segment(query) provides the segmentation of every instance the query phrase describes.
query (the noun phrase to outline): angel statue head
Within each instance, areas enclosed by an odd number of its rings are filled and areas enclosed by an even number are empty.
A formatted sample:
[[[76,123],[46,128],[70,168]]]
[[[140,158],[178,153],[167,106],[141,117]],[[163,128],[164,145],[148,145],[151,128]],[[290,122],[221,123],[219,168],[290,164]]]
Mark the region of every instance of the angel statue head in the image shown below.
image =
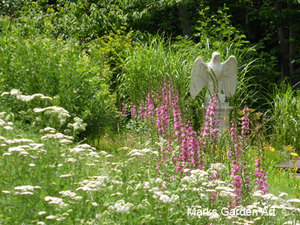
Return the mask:
[[[221,103],[225,102],[225,96],[229,97],[234,95],[237,82],[237,61],[235,56],[230,56],[223,64],[220,60],[220,55],[217,51],[212,54],[212,58],[210,62],[206,63],[199,57],[195,60],[192,70],[190,89],[190,94],[193,99],[204,87],[208,87],[210,95],[217,93]]]

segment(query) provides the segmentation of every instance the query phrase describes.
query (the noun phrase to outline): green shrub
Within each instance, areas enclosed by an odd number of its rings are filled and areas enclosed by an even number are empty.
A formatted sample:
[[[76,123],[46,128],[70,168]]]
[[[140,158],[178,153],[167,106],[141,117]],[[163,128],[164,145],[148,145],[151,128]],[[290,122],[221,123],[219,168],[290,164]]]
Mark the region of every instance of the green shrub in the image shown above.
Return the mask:
[[[106,83],[109,78],[104,67],[99,59],[90,57],[79,44],[76,40],[63,41],[62,39],[53,40],[40,35],[36,35],[23,36],[23,30],[19,27],[12,24],[3,29],[0,38],[0,73],[1,91],[7,91],[14,88],[20,90],[25,94],[42,93],[49,96],[53,96],[56,104],[65,108],[74,116],[78,116],[84,119],[88,123],[87,134],[97,134],[112,123],[114,115],[114,97],[110,95],[109,87]]]

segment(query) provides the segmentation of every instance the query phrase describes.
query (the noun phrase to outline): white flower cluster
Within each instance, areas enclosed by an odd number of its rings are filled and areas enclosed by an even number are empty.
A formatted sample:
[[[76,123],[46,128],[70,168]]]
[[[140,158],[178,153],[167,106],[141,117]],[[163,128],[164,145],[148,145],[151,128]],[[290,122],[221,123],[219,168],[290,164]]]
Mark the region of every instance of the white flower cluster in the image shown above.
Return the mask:
[[[210,169],[217,171],[222,171],[227,168],[226,167],[224,164],[220,163],[214,163],[216,164],[212,164],[210,165]]]
[[[4,138],[6,137],[1,137],[0,135],[0,141],[2,141],[10,145],[10,144],[14,144],[29,143],[34,143],[34,141],[30,139],[23,139],[25,138],[21,139],[14,139],[12,140]]]
[[[68,162],[73,163],[77,162],[77,157],[79,160],[83,157],[88,157],[88,159],[93,161],[94,162],[98,162],[98,160],[96,159],[100,158],[99,154],[95,151],[97,149],[87,144],[80,144],[76,146],[76,147],[68,149],[68,151],[64,153],[61,154],[61,156],[65,158],[65,162]],[[89,164],[89,166],[94,166],[95,164],[91,163],[93,164]],[[76,158],[74,158],[75,156],[76,154]]]
[[[47,133],[54,134],[56,131],[56,129],[51,127],[47,127],[42,129],[41,128],[40,133]]]
[[[69,190],[65,191],[58,192],[63,196],[66,197],[70,197],[71,199],[78,200],[82,199],[82,196],[78,196],[76,193]]]
[[[52,134],[47,134],[41,137],[41,140],[44,141],[51,139],[57,139],[55,140],[59,139],[61,144],[68,142],[72,143],[73,139],[73,137],[71,136],[65,135],[62,133],[56,133],[54,134],[50,133]]]
[[[72,123],[74,124],[70,123],[68,125],[69,128],[73,128],[75,132],[76,131],[84,131],[87,124],[83,122],[84,121],[80,118],[76,117],[74,119],[74,123]]]
[[[41,148],[45,145],[42,144],[34,143],[33,140],[27,139],[16,139],[10,140],[3,137],[0,137],[0,146],[3,147],[8,147],[8,149],[7,152],[3,153],[4,156],[10,156],[14,153],[18,153],[20,155],[25,156],[29,155],[29,151],[32,151],[38,153],[44,153],[47,151]],[[15,146],[9,147],[9,146],[16,144],[20,144],[23,143],[30,143],[26,145],[23,145]]]
[[[8,130],[12,130],[13,129],[12,125],[13,127],[13,123],[11,122],[6,122],[2,119],[0,119],[0,127],[3,127],[3,129]]]
[[[154,154],[154,155],[158,156],[159,153],[156,151],[154,151],[148,148],[144,148],[146,149],[140,149],[142,150],[135,149],[131,150],[128,154],[130,156],[143,156],[148,153]]]
[[[2,97],[6,95],[9,95],[16,96],[17,99],[24,102],[29,102],[33,100],[34,99],[48,100],[52,101],[53,99],[53,98],[46,96],[45,96],[42,94],[36,93],[38,94],[28,95],[23,95],[22,92],[16,89],[13,89],[9,92],[4,92],[1,94],[1,98]]]
[[[153,197],[155,199],[159,199],[161,202],[166,203],[174,203],[178,201],[179,200],[179,196],[177,195],[171,195],[171,198],[168,194],[167,196],[167,192],[169,194],[171,193],[164,191],[166,192],[156,191],[155,190]]]
[[[206,171],[198,169],[194,170],[192,170],[190,171],[191,175],[183,177],[181,181],[184,183],[192,184],[197,185],[199,183],[203,183],[203,182],[208,180],[209,173],[206,172]]]
[[[116,212],[124,214],[129,212],[130,210],[134,205],[131,203],[124,203],[126,202],[122,199],[118,201],[114,204],[115,205],[109,207],[109,210],[116,211]]]
[[[47,196],[43,199],[50,204],[55,204],[61,206],[67,206],[66,202],[65,204],[62,198],[55,197],[49,196]]]
[[[109,177],[107,176],[91,176],[93,177],[89,177],[89,179],[87,179],[79,183],[77,183],[81,186],[75,190],[77,191],[79,190],[88,191],[100,191],[102,187],[105,187],[109,181]]]
[[[42,187],[38,186],[34,186],[27,185],[23,186],[18,186],[14,188],[15,192],[15,195],[33,195],[33,191],[36,189],[40,189]]]
[[[282,193],[278,196],[280,197],[274,196],[275,195],[269,193],[267,194],[263,194],[263,192],[259,190],[257,191],[255,191],[252,196],[257,198],[258,202],[252,204],[247,207],[259,208],[259,204],[273,208],[280,209],[296,213],[300,213],[300,208],[296,205],[300,203],[300,199],[292,199],[286,200],[281,197],[287,197],[287,193]],[[295,205],[295,207],[292,206]]]
[[[68,111],[61,107],[55,106],[49,106],[51,107],[41,108],[35,108],[32,110],[36,113],[43,113],[47,115],[53,116],[58,118],[60,122],[60,125],[63,125],[66,121],[67,118],[71,116],[70,115]]]

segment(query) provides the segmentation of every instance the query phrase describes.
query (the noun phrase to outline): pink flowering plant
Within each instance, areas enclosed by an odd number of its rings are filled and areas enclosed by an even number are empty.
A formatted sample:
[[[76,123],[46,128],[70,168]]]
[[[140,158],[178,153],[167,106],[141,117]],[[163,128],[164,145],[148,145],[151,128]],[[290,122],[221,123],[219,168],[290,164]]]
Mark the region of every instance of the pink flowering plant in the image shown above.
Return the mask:
[[[233,207],[239,206],[251,198],[251,192],[254,187],[267,193],[267,178],[259,159],[254,162],[249,154],[249,147],[251,130],[250,129],[249,108],[245,107],[242,112],[240,127],[238,127],[236,122],[232,121],[230,131],[230,138],[225,146],[221,146],[219,126],[220,121],[217,114],[219,100],[216,94],[212,95],[209,104],[207,108],[203,126],[200,132],[194,130],[192,124],[184,119],[178,101],[178,91],[174,89],[172,83],[165,78],[164,85],[158,93],[149,92],[144,102],[137,105],[130,103],[130,114],[132,119],[139,121],[139,124],[147,128],[147,132],[151,134],[151,140],[156,143],[159,149],[159,160],[156,165],[157,175],[171,178],[175,174],[182,176],[185,169],[208,169],[212,163],[216,163],[221,160],[227,165],[227,169],[221,173],[217,172],[210,175],[210,180],[218,180],[222,176],[227,176],[231,177],[230,182],[233,188],[233,194],[228,201],[228,206]],[[210,197],[212,201],[217,201],[217,196],[213,192]],[[224,149],[227,156],[222,159]]]

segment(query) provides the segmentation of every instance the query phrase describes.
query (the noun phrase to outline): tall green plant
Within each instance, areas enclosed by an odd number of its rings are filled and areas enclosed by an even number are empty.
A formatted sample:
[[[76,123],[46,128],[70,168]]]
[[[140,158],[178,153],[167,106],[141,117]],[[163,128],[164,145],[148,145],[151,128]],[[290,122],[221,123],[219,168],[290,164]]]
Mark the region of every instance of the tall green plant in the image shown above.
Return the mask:
[[[3,26],[3,30],[0,39],[0,91],[7,91],[14,88],[20,90],[25,94],[42,93],[49,96],[54,96],[56,104],[65,108],[74,116],[78,116],[86,120],[88,124],[86,132],[96,134],[112,123],[114,115],[114,97],[110,95],[109,88],[106,82],[108,80],[106,70],[102,65],[100,60],[89,56],[79,44],[76,40],[63,41],[62,39],[51,39],[35,33],[24,36],[24,28],[14,24],[10,24],[10,26]],[[5,24],[5,20],[0,22]]]
[[[281,84],[283,85],[279,88],[275,86],[274,91],[273,98],[273,102],[270,102],[272,106],[272,114],[273,130],[272,135],[273,133],[272,139],[275,145],[278,149],[282,149],[282,145],[292,145],[296,150],[299,155],[300,151],[300,90],[294,90],[291,86],[286,84]]]

